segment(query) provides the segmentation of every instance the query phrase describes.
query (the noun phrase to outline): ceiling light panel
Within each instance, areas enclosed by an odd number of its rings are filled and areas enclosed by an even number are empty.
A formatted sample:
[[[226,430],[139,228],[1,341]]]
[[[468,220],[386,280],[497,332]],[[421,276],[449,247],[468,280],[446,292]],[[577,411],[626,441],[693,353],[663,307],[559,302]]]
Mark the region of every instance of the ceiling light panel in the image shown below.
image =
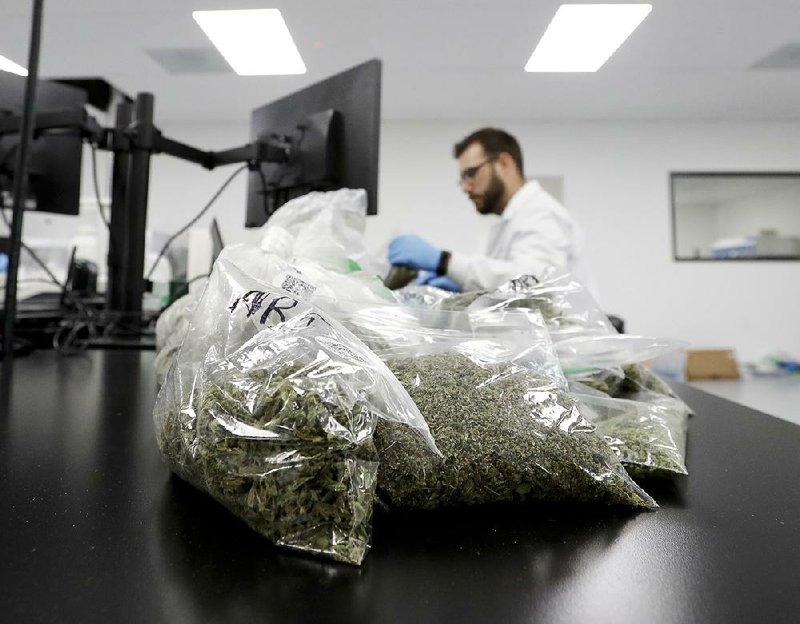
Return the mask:
[[[4,71],[16,74],[22,76],[27,76],[28,72],[25,68],[12,61],[4,56],[0,55],[0,71]]]
[[[278,9],[259,9],[257,10],[237,10],[195,11],[192,16],[204,32],[237,74],[242,75],[275,75],[302,74],[306,72],[306,68],[283,18]]]
[[[647,4],[565,4],[560,6],[525,67],[527,72],[596,72],[628,37],[651,11],[653,5]]]

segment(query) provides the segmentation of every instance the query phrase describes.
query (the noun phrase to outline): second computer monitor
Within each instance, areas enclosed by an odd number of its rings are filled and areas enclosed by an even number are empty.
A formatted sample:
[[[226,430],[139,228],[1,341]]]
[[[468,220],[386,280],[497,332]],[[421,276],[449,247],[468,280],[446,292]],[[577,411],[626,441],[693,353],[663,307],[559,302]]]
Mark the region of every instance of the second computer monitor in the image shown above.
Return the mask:
[[[26,208],[47,212],[75,215],[79,214],[80,198],[82,139],[78,129],[35,131],[30,154]],[[88,97],[83,90],[41,79],[37,84],[36,112],[51,112],[83,109]],[[16,170],[19,135],[15,126],[15,132],[0,135],[0,206],[10,207],[14,179]],[[0,71],[0,117],[19,120],[22,113],[26,78]]]
[[[261,163],[261,171],[251,171],[249,176],[246,227],[262,226],[276,209],[288,200],[314,190],[331,190],[341,188],[364,188],[367,194],[367,214],[377,214],[377,196],[380,119],[381,63],[377,60],[371,60],[257,109],[253,111],[251,122],[251,140],[286,146],[290,158],[284,163]]]

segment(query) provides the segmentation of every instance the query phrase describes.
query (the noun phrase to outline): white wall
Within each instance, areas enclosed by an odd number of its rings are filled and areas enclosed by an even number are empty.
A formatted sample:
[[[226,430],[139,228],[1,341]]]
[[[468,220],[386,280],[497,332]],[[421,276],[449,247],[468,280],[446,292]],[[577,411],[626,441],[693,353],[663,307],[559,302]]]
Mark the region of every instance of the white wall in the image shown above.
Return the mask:
[[[668,174],[672,170],[798,170],[800,166],[800,124],[561,123],[545,124],[495,122],[518,136],[524,149],[527,174],[564,176],[564,200],[587,232],[589,254],[604,309],[626,318],[628,332],[686,339],[695,347],[734,347],[742,359],[755,358],[781,348],[800,356],[800,325],[795,321],[800,304],[800,263],[780,262],[724,263],[702,262],[676,262],[672,260]],[[382,131],[379,215],[368,220],[367,242],[372,249],[379,250],[393,234],[417,231],[445,248],[468,250],[476,247],[489,218],[480,218],[456,185],[457,173],[451,152],[453,143],[487,120],[471,122],[385,122]],[[211,172],[164,156],[156,156],[152,168],[149,225],[159,230],[174,231],[203,206],[234,168]],[[166,135],[207,148],[228,148],[247,140],[247,124],[232,125],[163,127]],[[245,173],[223,193],[212,213],[219,219],[226,243],[253,238],[244,231]]]

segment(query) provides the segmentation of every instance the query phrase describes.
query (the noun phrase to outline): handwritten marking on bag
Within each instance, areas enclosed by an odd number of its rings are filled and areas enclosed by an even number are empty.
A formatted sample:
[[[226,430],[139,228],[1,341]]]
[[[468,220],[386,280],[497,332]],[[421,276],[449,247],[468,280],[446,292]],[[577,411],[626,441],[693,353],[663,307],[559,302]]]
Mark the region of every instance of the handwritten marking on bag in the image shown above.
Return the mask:
[[[251,290],[240,297],[236,298],[228,309],[233,314],[241,302],[247,310],[247,318],[254,316],[265,306],[265,309],[259,320],[259,324],[266,324],[269,319],[271,314],[277,315],[279,322],[286,322],[286,317],[284,313],[296,307],[299,302],[293,298],[283,295],[277,295],[265,291]]]
[[[300,302],[293,298],[286,295],[257,290],[251,290],[240,296],[235,298],[228,309],[232,315],[241,304],[246,310],[246,318],[254,317],[259,311],[264,310],[257,322],[264,325],[271,321],[275,324],[286,322],[289,311],[296,309]],[[328,322],[316,312],[306,310],[305,306],[295,311],[305,311],[305,316],[308,320],[305,326],[309,326],[318,319],[326,323]],[[290,318],[296,315],[291,315]]]

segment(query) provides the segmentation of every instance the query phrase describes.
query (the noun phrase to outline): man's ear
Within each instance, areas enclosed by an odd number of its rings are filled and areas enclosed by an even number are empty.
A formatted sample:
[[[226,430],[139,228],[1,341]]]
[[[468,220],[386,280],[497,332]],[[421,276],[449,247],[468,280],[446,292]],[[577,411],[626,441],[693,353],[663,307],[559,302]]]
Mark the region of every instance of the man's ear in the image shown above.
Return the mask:
[[[516,171],[516,164],[510,154],[506,152],[501,152],[497,157],[497,161],[503,171],[507,172]]]
[[[515,163],[513,159],[509,153],[505,152],[500,152],[498,156],[497,155],[497,160],[504,168],[515,167]]]

